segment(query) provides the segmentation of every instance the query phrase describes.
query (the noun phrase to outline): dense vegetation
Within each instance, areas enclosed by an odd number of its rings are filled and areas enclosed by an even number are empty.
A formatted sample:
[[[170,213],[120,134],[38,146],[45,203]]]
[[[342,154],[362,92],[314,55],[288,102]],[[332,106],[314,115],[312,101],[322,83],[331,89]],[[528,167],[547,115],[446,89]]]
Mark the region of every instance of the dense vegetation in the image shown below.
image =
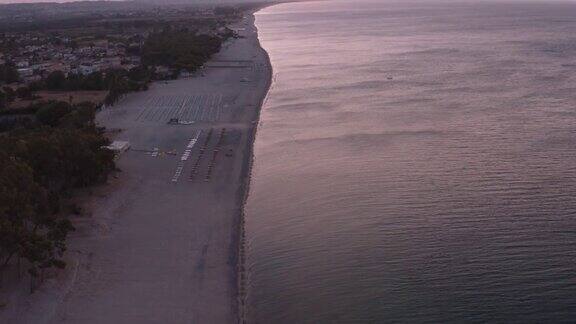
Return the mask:
[[[66,248],[66,236],[73,228],[67,217],[67,200],[74,189],[90,186],[105,181],[108,175],[114,168],[113,153],[103,148],[108,142],[94,122],[95,106],[91,104],[83,104],[72,106],[64,102],[45,102],[32,107],[27,111],[34,111],[33,115],[24,122],[13,123],[10,129],[0,133],[0,270],[4,269],[12,260],[19,259],[25,261],[32,276],[38,276],[43,269],[66,266],[61,258]]]
[[[110,70],[104,72],[95,72],[87,75],[75,74],[69,74],[67,77],[62,71],[56,71],[49,74],[45,80],[29,85],[34,90],[74,91],[83,90],[104,90],[109,92],[108,96],[106,99],[106,104],[113,104],[122,94],[133,91],[145,90],[152,77],[152,73],[147,69],[143,67],[138,67],[127,71],[122,69]]]
[[[211,56],[219,51],[222,45],[223,39],[215,36],[204,35],[200,35],[186,29],[178,30],[165,29],[161,32],[150,34],[147,39],[142,49],[142,63],[148,66],[165,66],[179,70],[195,71],[205,63]]]
[[[56,71],[49,74],[46,78],[41,81],[32,82],[26,86],[21,86],[15,90],[5,87],[0,90],[0,111],[17,98],[24,99],[34,99],[34,93],[41,90],[62,91],[76,91],[85,90],[108,91],[108,95],[105,101],[106,104],[112,104],[123,94],[134,91],[146,90],[150,81],[153,77],[153,73],[145,67],[137,67],[127,71],[122,69],[108,70],[104,72],[95,72],[87,75],[75,74],[69,74],[66,76],[62,71]]]
[[[39,87],[48,90],[75,91],[80,90],[109,90],[113,88],[120,88],[130,90],[137,90],[149,81],[150,77],[146,72],[142,72],[137,68],[128,71],[121,69],[113,70],[109,70],[105,72],[95,72],[87,75],[75,74],[69,74],[67,77],[62,71],[56,71],[49,74],[44,81],[39,84]]]
[[[9,84],[10,83],[16,82],[20,79],[19,78],[18,72],[14,65],[7,64],[4,64],[0,65],[0,83],[5,83]]]
[[[15,98],[10,98],[9,94],[2,90],[0,90],[0,110],[6,109],[5,108],[9,105],[7,104]],[[8,89],[12,90],[9,88],[8,88]]]

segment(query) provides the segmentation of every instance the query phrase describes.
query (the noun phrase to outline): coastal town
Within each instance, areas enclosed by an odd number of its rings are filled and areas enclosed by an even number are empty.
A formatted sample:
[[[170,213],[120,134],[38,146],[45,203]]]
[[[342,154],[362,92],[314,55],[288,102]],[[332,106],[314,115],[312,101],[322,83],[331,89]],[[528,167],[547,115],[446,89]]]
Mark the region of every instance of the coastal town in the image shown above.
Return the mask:
[[[38,18],[23,10],[9,18],[14,20],[14,28],[7,28],[0,33],[0,109],[9,107],[12,102],[16,108],[26,107],[33,100],[76,97],[80,100],[101,104],[110,92],[126,92],[145,89],[147,82],[186,76],[199,69],[208,56],[217,51],[222,41],[235,36],[235,32],[228,28],[229,23],[239,17],[238,8],[210,6],[194,7],[145,7],[136,9],[129,7],[90,15],[72,20],[55,20],[55,14],[50,14],[43,23],[28,24]],[[194,49],[194,53],[201,58],[187,58],[189,64],[183,66],[181,58],[169,62],[156,60],[162,53],[150,53],[151,38],[168,30],[183,33],[188,37],[202,38],[215,44],[212,49]],[[105,81],[109,75],[117,75],[133,84],[119,89]],[[44,90],[67,92],[57,96],[40,92]],[[100,91],[100,93],[69,93],[72,91]],[[113,93],[110,103],[118,99],[118,93]]]
[[[111,69],[123,69],[128,70],[137,67],[141,64],[140,56],[135,55],[143,46],[147,33],[143,32],[140,33],[128,33],[117,36],[114,40],[89,38],[75,41],[71,36],[55,35],[50,35],[43,33],[32,33],[4,34],[0,42],[0,47],[16,47],[13,52],[0,55],[0,64],[13,64],[19,80],[22,84],[27,84],[44,79],[52,72],[61,71],[66,75],[71,74],[77,74],[86,75]]]

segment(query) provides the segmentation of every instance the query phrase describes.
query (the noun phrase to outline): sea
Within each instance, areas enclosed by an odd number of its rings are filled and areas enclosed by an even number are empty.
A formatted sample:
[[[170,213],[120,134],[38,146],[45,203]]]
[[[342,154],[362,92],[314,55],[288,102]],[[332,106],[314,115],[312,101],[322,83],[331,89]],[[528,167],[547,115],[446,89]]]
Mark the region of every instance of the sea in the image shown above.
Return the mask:
[[[337,0],[278,4],[256,13],[260,40],[272,59],[274,81],[263,108],[255,145],[254,164],[246,215],[246,319],[247,323],[576,323],[576,2],[535,1]]]

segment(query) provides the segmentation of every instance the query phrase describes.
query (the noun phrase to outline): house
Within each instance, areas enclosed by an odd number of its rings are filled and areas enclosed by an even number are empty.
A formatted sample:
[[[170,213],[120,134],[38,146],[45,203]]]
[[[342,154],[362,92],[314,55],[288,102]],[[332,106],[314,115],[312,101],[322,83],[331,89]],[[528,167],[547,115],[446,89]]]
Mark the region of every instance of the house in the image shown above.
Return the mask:
[[[89,65],[81,64],[78,68],[78,72],[83,75],[87,75],[99,71],[99,69],[97,66],[93,65]]]
[[[61,62],[56,62],[58,61],[54,62],[47,63],[44,69],[47,73],[51,73],[57,71],[61,71],[65,74],[67,74],[70,72],[70,68],[68,65]]]
[[[24,60],[16,62],[16,67],[20,69],[24,69],[29,67],[29,65],[30,65],[28,60]]]
[[[95,40],[94,42],[93,40],[94,47],[105,49],[108,48],[109,44],[109,41],[107,40]]]
[[[24,84],[25,83],[30,83],[38,81],[39,81],[43,78],[39,75],[31,75],[29,76],[23,77]]]
[[[119,67],[122,69],[129,71],[134,68],[138,67],[138,65],[127,63],[129,64],[123,64]]]
[[[122,64],[121,59],[120,57],[108,57],[110,58],[106,58],[102,59],[102,64],[103,68],[117,68],[121,67]]]
[[[170,68],[166,66],[156,66],[155,68],[155,72],[158,76],[163,77],[168,77],[170,76],[172,72]]]
[[[34,73],[34,72],[32,68],[18,68],[17,71],[19,75],[20,76],[24,78],[32,76]]]

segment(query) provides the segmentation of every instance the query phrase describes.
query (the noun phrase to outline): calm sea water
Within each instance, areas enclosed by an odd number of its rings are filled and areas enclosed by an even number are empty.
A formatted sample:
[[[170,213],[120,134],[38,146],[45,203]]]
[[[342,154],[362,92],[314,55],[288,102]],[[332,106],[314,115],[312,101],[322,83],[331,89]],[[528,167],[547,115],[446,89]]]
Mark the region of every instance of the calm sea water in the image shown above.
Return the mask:
[[[338,1],[284,4],[265,9],[256,16],[262,43],[271,55],[276,78],[263,112],[255,149],[255,164],[247,212],[248,261],[248,317],[250,323],[449,323],[482,322],[517,323],[576,322],[576,3],[529,2]]]

